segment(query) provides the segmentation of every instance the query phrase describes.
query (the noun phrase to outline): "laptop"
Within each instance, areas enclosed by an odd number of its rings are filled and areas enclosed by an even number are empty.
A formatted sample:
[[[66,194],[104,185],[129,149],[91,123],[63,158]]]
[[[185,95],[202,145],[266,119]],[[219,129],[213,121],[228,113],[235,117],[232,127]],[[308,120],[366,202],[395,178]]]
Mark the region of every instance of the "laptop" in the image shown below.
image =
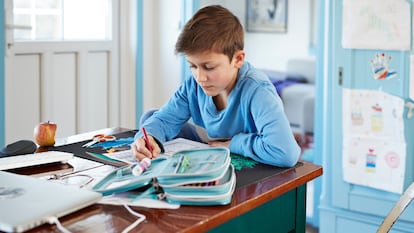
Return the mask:
[[[13,232],[23,232],[48,222],[48,217],[60,217],[76,211],[93,204],[101,200],[102,194],[88,190],[36,178],[2,171],[0,171],[0,231]]]

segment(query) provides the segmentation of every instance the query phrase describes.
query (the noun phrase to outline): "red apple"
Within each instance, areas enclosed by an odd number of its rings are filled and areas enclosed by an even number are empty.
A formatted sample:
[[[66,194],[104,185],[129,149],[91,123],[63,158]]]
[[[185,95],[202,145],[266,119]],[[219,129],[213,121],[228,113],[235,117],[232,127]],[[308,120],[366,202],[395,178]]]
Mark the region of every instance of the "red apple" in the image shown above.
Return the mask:
[[[37,125],[34,129],[34,138],[36,142],[39,146],[53,146],[55,143],[55,134],[57,127],[57,125],[48,121],[49,122],[43,122]]]

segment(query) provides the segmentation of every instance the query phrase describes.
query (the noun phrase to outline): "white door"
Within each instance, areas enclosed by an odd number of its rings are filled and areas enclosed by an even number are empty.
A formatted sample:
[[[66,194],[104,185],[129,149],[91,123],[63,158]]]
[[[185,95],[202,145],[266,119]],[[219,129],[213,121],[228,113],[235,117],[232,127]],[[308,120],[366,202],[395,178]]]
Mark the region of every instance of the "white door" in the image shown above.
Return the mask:
[[[5,0],[6,18],[6,42],[5,75],[5,140],[5,144],[22,139],[33,139],[33,130],[35,125],[44,121],[52,121],[58,125],[56,137],[63,137],[75,134],[107,127],[119,126],[120,96],[119,92],[120,84],[118,46],[119,2],[115,0],[109,0],[108,8],[95,7],[94,10],[107,10],[106,14],[112,15],[107,25],[112,26],[109,30],[109,38],[86,40],[34,40],[18,41],[14,39],[13,18],[13,0]],[[38,14],[27,15],[36,18],[37,22],[45,21],[46,16],[42,18],[42,11],[53,15],[53,9],[40,9]],[[91,16],[90,19],[77,24],[90,24],[90,28],[96,27]],[[30,33],[42,36],[44,32],[36,30],[36,23]],[[81,3],[97,4],[97,0],[77,1]],[[41,1],[26,0],[34,5],[43,2]],[[75,9],[76,14],[80,14],[79,9]],[[87,29],[84,33],[88,33]]]

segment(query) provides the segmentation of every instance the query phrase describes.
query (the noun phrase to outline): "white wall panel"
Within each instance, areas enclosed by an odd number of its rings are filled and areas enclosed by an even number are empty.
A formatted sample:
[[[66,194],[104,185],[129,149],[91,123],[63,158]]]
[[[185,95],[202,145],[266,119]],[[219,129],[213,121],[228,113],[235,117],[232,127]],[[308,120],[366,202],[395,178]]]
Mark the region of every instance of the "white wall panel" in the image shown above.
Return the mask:
[[[5,129],[7,133],[5,139],[6,144],[23,139],[33,140],[33,132],[35,125],[40,121],[40,80],[40,56],[36,54],[13,56],[7,62],[11,62],[12,66],[7,66],[6,72],[7,76],[11,78],[5,80],[5,105],[6,109],[5,113]]]
[[[129,82],[120,84],[120,80],[128,81],[135,78],[135,73],[130,66],[136,64],[130,62],[126,57],[124,61],[123,71],[121,75],[118,67],[119,63],[118,47],[120,43],[118,39],[121,32],[118,28],[120,23],[118,16],[123,15],[118,7],[118,1],[112,1],[113,27],[112,40],[104,41],[35,41],[15,42],[9,46],[5,59],[5,97],[6,101],[5,132],[6,144],[21,139],[33,139],[33,128],[40,122],[49,120],[58,124],[56,137],[62,137],[108,127],[120,126],[120,118],[134,126],[135,116],[124,112],[134,111],[135,101],[135,86]],[[129,98],[131,101],[122,101],[124,111],[120,112],[120,92],[127,93],[122,99]],[[128,50],[130,54],[134,54],[136,50]],[[123,12],[129,9],[124,7]],[[125,79],[126,75],[132,76]],[[127,21],[133,17],[127,17]]]
[[[80,58],[80,66],[86,65],[86,67],[80,67],[81,73],[79,79],[79,117],[81,118],[79,128],[79,132],[84,132],[98,129],[108,127],[108,108],[109,98],[108,85],[109,81],[108,66],[108,53],[104,52],[98,52],[94,53],[89,53],[85,56]]]
[[[44,84],[49,83],[53,84],[53,88],[45,90],[44,93],[48,91],[52,93],[53,97],[47,99],[43,99],[43,101],[48,102],[49,109],[41,117],[45,120],[50,119],[55,122],[58,126],[56,134],[56,137],[64,137],[76,134],[76,111],[77,113],[76,105],[77,97],[76,86],[77,82],[76,69],[76,53],[59,53],[52,56],[53,64],[49,67],[52,69],[51,74],[52,74]]]

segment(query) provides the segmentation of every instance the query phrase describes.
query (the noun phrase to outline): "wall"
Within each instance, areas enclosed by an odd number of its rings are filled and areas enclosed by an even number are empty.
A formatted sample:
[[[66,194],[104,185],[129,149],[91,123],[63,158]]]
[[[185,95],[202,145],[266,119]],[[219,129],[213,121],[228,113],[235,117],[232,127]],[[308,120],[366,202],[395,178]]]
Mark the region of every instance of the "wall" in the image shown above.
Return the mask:
[[[303,57],[309,56],[309,49],[311,38],[310,28],[311,8],[309,0],[288,0],[288,25],[286,34],[268,33],[246,33],[246,46],[247,58],[258,67],[262,68],[277,69],[284,70],[286,66],[287,61],[292,58]]]
[[[134,128],[135,126],[137,110],[136,103],[136,92],[135,88],[137,84],[136,79],[136,74],[137,68],[136,64],[137,38],[137,32],[138,24],[137,20],[138,2],[134,0],[119,1],[120,12],[125,12],[120,15],[119,21],[121,26],[118,31],[119,33],[119,58],[120,88],[119,96],[121,105],[119,115],[120,119],[119,126],[130,128]]]
[[[312,0],[288,0],[288,24],[286,33],[268,33],[246,32],[245,37],[245,43],[246,59],[258,68],[275,69],[284,70],[286,66],[286,62],[291,58],[309,56],[309,52],[311,43],[311,38],[313,39],[311,32],[311,13],[316,3]],[[223,1],[215,0],[201,0],[201,6],[216,4],[221,5],[229,9],[238,17],[245,28],[246,28],[246,1],[234,0]]]
[[[143,34],[143,58],[144,62],[143,67],[143,89],[144,103],[143,107],[145,111],[151,108],[159,108],[165,103],[174,92],[181,82],[181,61],[179,57],[174,54],[174,50],[175,42],[180,31],[179,27],[181,14],[181,0],[145,0],[143,8],[144,17]]]
[[[180,31],[179,26],[182,9],[180,0],[160,0],[148,1],[144,1],[144,44],[143,48],[144,58],[144,111],[154,107],[158,108],[168,100],[180,83],[181,79],[181,62],[180,57],[174,55],[174,47],[176,39]],[[290,58],[310,56],[311,37],[312,38],[310,27],[312,6],[317,4],[312,0],[288,0],[288,28],[287,33],[246,33],[245,38],[245,43],[246,59],[259,68],[274,69],[285,70],[286,63]],[[200,0],[200,7],[215,4],[219,4],[231,10],[234,14],[238,16],[243,25],[245,24],[246,1],[234,0],[221,1],[215,0]]]

